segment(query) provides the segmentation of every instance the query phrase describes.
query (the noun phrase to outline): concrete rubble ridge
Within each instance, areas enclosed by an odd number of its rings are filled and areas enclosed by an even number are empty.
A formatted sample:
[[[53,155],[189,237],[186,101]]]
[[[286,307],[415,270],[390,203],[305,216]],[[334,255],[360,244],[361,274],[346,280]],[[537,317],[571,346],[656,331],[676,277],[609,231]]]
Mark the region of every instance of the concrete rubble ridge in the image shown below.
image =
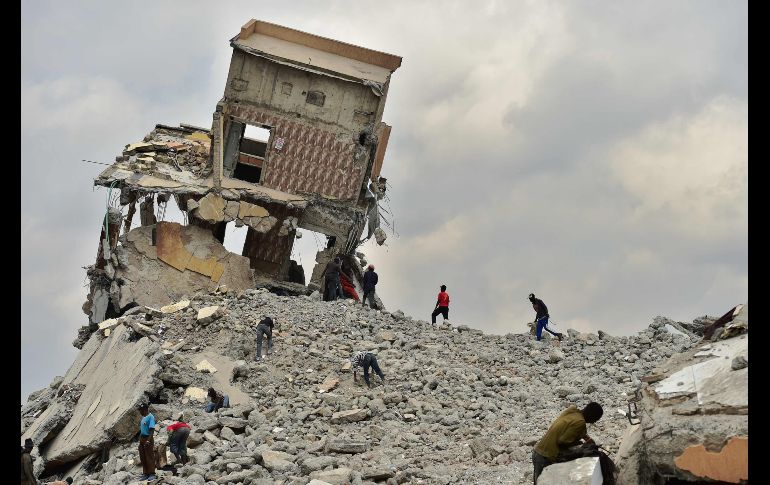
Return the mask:
[[[666,379],[691,363],[666,364],[666,359],[725,360],[717,372],[740,377],[749,369],[731,370],[732,355],[744,356],[733,341],[705,342],[685,324],[658,317],[648,328],[631,337],[598,336],[569,330],[559,348],[549,337],[538,343],[527,334],[488,335],[467,326],[462,333],[452,324],[441,329],[403,314],[373,310],[344,301],[325,302],[306,296],[280,296],[263,289],[200,293],[188,297],[189,305],[171,314],[145,308],[114,320],[109,338],[95,332],[65,377],[33,395],[23,409],[22,434],[48,440],[37,465],[41,474],[74,470],[76,483],[108,483],[126,473],[138,475],[136,436],[139,418],[134,406],[141,400],[150,401],[163,422],[180,419],[191,424],[190,462],[175,476],[159,470],[167,483],[306,483],[314,479],[329,483],[413,483],[531,483],[531,449],[550,423],[565,407],[598,400],[606,410],[603,419],[589,427],[589,434],[605,448],[629,461],[642,460],[637,446],[619,450],[630,423],[621,412],[641,385],[653,405],[656,392],[668,389]],[[684,392],[689,401],[671,405],[657,404],[647,409],[664,437],[667,425],[696,431],[668,445],[649,434],[650,459],[662,466],[702,473],[704,453],[725,449],[719,460],[734,464],[744,441],[712,447],[714,439],[746,437],[747,405],[721,400],[722,379],[699,390],[703,405],[697,407],[696,394]],[[374,352],[387,379],[384,386],[373,376],[371,389],[353,381],[348,359],[359,350]],[[254,328],[265,313],[276,320],[273,355],[256,363]],[[238,399],[231,408],[208,414],[202,410],[209,386]],[[205,326],[197,325],[200,310],[213,307],[228,308],[221,317]],[[205,360],[219,369],[214,374],[196,371],[195,366]],[[81,384],[83,389],[70,388],[68,398],[55,397],[67,385]],[[138,323],[152,331],[157,342],[142,334]],[[582,471],[583,465],[574,462],[559,466]],[[96,466],[106,445],[107,461]],[[167,434],[159,432],[155,443],[163,443]],[[733,338],[745,342],[747,333]],[[696,426],[713,428],[707,434]],[[682,333],[669,332],[667,324]],[[698,434],[715,438],[694,439]]]

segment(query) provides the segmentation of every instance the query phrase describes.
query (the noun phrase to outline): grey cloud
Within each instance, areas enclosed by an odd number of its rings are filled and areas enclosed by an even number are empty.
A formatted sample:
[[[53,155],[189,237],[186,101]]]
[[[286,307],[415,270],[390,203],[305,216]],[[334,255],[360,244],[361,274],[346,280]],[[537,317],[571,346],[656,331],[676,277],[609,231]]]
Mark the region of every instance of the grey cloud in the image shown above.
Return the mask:
[[[640,202],[609,167],[612,146],[678,114],[688,120],[719,94],[747,100],[747,8],[744,2],[593,2],[483,3],[470,9],[464,2],[397,2],[384,9],[380,4],[340,1],[322,5],[310,2],[291,5],[236,3],[225,8],[210,2],[167,4],[135,2],[112,4],[42,2],[22,3],[22,397],[64,372],[76,351],[69,345],[85,318],[80,309],[85,297],[82,266],[92,263],[104,207],[105,189],[91,190],[92,179],[103,167],[78,162],[82,158],[110,162],[126,143],[141,139],[157,123],[210,125],[212,110],[224,87],[230,49],[227,42],[251,16],[403,56],[404,64],[393,76],[384,120],[394,126],[383,174],[391,180],[391,204],[400,238],[390,237],[387,248],[368,243],[363,248],[381,276],[378,290],[390,309],[401,308],[417,318],[428,319],[440,284],[447,283],[452,299],[451,321],[499,333],[525,331],[534,314],[525,296],[533,291],[544,298],[560,326],[625,334],[640,330],[658,313],[685,321],[706,313],[719,315],[747,297],[747,223],[742,206],[731,211],[725,202],[703,216],[703,234],[679,225],[679,215],[666,205],[640,214]]]

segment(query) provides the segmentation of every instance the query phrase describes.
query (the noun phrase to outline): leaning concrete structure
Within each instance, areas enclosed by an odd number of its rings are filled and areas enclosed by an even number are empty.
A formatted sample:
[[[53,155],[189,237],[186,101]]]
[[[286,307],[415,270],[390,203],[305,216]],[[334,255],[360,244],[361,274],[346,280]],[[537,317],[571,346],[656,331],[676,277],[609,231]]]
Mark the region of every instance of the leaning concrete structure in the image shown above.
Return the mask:
[[[391,128],[381,120],[392,74],[401,64],[400,57],[252,19],[230,41],[233,53],[224,94],[214,110],[211,127],[157,125],[142,141],[128,144],[116,161],[96,178],[94,184],[108,188],[108,206],[102,227],[95,264],[87,269],[91,289],[83,309],[90,320],[77,342],[79,346],[100,321],[119,315],[131,306],[162,306],[193,293],[223,285],[239,290],[256,286],[278,286],[291,293],[305,292],[303,272],[290,257],[298,227],[326,235],[326,248],[318,254],[309,287],[318,286],[326,264],[335,254],[345,257],[355,287],[360,290],[361,269],[353,257],[356,247],[373,237],[382,245],[386,236],[380,225],[378,201],[385,195],[386,179],[380,176]],[[230,253],[222,247],[228,224],[249,227],[241,256]],[[187,226],[158,220],[172,197],[187,217]],[[140,224],[132,228],[137,210]]]

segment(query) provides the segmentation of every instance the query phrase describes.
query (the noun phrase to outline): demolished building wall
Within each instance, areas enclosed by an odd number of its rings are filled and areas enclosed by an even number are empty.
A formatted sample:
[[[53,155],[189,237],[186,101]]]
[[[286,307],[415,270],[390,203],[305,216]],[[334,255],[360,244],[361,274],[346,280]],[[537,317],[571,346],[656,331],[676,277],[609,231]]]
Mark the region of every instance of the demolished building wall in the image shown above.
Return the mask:
[[[664,485],[668,483],[705,483],[713,480],[722,483],[748,483],[748,333],[747,305],[741,305],[733,326],[712,341],[704,339],[692,350],[672,357],[642,379],[644,383],[630,407],[637,422],[629,427],[618,452],[619,468],[618,485],[648,483],[652,485]]]

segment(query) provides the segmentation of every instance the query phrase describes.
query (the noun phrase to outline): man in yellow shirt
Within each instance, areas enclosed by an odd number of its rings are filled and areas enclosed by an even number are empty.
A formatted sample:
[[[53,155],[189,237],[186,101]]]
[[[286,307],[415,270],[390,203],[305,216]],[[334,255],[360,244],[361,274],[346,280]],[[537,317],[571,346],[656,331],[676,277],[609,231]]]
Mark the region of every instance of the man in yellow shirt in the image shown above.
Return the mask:
[[[602,407],[597,402],[589,402],[583,410],[578,410],[575,406],[571,406],[561,413],[552,423],[545,435],[538,441],[533,450],[532,457],[534,468],[534,484],[545,467],[557,461],[559,454],[565,449],[578,444],[581,438],[585,444],[594,442],[587,434],[586,423],[595,423],[600,419],[603,413]]]

